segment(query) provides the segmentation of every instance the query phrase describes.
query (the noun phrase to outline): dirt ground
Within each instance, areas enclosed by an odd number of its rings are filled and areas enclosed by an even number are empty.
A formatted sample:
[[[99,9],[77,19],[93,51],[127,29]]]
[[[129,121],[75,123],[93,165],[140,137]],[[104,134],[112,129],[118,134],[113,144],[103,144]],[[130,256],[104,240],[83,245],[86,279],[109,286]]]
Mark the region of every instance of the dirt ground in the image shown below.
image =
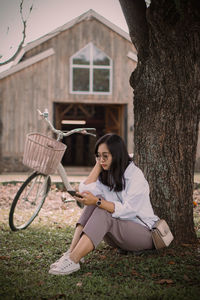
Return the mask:
[[[74,226],[77,220],[80,215],[82,210],[77,206],[75,202],[64,203],[63,200],[74,200],[67,192],[64,192],[56,187],[55,185],[52,185],[44,204],[38,215],[33,223],[35,224],[39,223],[45,225],[45,224],[49,226],[57,224],[59,226]],[[11,204],[15,196],[21,185],[21,183],[17,183],[16,185],[9,183],[5,185],[0,184],[0,223],[8,223],[8,217]]]
[[[81,213],[82,209],[77,206],[75,202],[69,202],[64,204],[63,199],[72,200],[74,199],[66,192],[64,192],[56,187],[56,185],[52,185],[50,191],[40,212],[38,216],[33,223],[36,224],[52,226],[67,226],[74,226]],[[13,184],[7,183],[9,184],[4,185],[0,183],[0,223],[8,223],[8,218],[10,207],[16,193],[20,187],[22,183]],[[198,185],[194,191],[193,198],[194,214],[195,224],[196,230],[200,232],[200,186]]]

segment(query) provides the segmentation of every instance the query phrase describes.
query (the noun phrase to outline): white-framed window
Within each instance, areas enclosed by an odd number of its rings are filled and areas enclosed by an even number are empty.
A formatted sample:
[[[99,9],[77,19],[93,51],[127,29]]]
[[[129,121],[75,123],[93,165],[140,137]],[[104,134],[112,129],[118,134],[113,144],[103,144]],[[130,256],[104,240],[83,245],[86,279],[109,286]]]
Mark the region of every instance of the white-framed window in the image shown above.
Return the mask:
[[[112,94],[112,61],[106,54],[91,43],[90,43],[76,53],[70,58],[70,92],[78,94]]]

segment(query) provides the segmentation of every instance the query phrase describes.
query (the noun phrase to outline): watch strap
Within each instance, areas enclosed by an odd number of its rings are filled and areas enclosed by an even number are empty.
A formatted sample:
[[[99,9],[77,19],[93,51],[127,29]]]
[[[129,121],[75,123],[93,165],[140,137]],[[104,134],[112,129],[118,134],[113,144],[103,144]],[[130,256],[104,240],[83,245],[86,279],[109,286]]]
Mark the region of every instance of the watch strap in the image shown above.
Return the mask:
[[[99,197],[96,203],[97,206],[99,207],[101,204],[102,199],[100,198]]]

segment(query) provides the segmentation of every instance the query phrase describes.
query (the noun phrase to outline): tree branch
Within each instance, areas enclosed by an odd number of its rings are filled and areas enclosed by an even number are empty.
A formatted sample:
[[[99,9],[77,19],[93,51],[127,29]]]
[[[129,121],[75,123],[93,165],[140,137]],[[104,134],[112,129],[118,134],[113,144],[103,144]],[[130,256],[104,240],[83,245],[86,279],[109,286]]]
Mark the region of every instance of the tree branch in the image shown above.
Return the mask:
[[[12,57],[11,57],[7,60],[3,62],[0,62],[0,66],[7,64],[15,59],[17,55],[18,55],[24,44],[24,43],[26,36],[26,24],[32,10],[33,6],[33,3],[29,10],[29,14],[27,18],[25,19],[27,20],[24,19],[23,14],[23,4],[24,0],[21,0],[20,5],[20,13],[23,25],[22,38],[22,39],[16,51],[13,55]]]
[[[147,52],[148,44],[148,27],[146,19],[146,4],[144,0],[119,0],[124,15],[129,29],[129,33],[132,41],[138,52],[142,51],[142,53]]]

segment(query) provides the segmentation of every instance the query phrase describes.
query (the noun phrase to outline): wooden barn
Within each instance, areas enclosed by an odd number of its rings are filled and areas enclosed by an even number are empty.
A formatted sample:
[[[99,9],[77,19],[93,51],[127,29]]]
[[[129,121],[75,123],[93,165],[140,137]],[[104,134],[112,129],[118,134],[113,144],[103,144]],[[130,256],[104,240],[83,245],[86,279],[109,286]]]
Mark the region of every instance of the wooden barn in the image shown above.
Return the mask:
[[[38,118],[37,109],[43,110],[48,107],[51,120],[57,129],[68,130],[78,127],[95,127],[97,131],[97,138],[108,132],[115,132],[123,137],[128,147],[129,152],[133,152],[133,91],[129,84],[129,78],[137,63],[137,54],[128,34],[92,10],[91,10],[24,47],[8,70],[0,73],[0,119],[2,123],[0,127],[0,140],[3,171],[21,171],[25,169],[22,163],[22,159],[26,135],[31,132],[39,132],[51,135],[46,125]],[[63,140],[69,146],[62,163],[67,166],[90,166],[94,163],[93,150],[96,139],[78,134]],[[199,138],[196,169],[200,171],[200,138]]]
[[[133,152],[133,91],[129,84],[129,78],[137,63],[136,51],[131,42],[128,34],[92,10],[89,11],[24,47],[9,70],[0,73],[0,85],[2,132],[1,142],[4,171],[16,171],[23,170],[22,159],[26,134],[32,132],[39,132],[51,135],[46,125],[38,117],[37,109],[43,110],[48,107],[51,120],[58,129],[70,130],[76,127],[95,127],[97,131],[97,138],[108,132],[115,132],[123,137],[130,152]],[[96,138],[78,134],[63,140],[69,146],[62,163],[69,166],[90,166],[94,163],[93,151]]]

